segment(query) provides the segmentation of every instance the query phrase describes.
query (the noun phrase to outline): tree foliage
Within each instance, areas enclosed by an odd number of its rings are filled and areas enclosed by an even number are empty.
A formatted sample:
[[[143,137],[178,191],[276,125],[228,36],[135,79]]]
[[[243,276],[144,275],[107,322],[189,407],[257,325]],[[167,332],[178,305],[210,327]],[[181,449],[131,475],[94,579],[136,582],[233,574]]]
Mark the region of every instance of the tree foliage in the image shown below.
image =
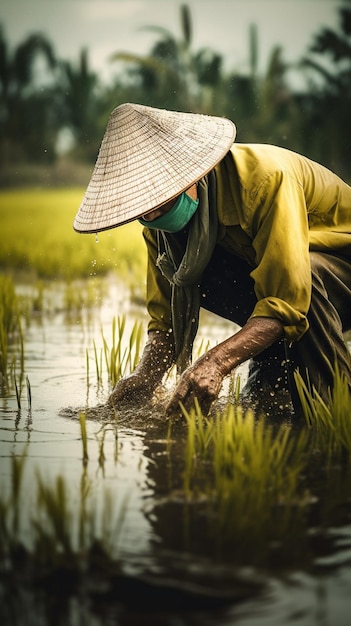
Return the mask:
[[[329,28],[324,28],[315,37],[309,49],[312,56],[302,59],[301,66],[308,74],[310,81],[307,104],[308,108],[304,120],[303,126],[316,154],[329,166],[350,177],[349,160],[351,141],[350,113],[351,107],[351,4],[349,0],[339,11],[339,19],[340,29],[337,33]]]
[[[178,33],[156,26],[144,26],[156,36],[148,55],[143,56],[117,50],[110,60],[119,70],[110,84],[103,84],[90,66],[88,50],[81,51],[77,62],[57,59],[51,44],[43,35],[33,34],[11,51],[2,29],[0,34],[0,158],[2,163],[9,164],[28,161],[45,163],[56,160],[59,139],[65,131],[72,137],[71,155],[78,161],[94,162],[107,119],[112,108],[125,101],[135,101],[157,107],[227,116],[237,124],[239,141],[275,143],[301,152],[333,168],[345,177],[349,176],[349,156],[351,141],[349,114],[351,102],[351,2],[346,0],[338,10],[339,28],[334,31],[327,26],[316,33],[307,54],[296,67],[306,79],[306,89],[298,90],[292,87],[290,76],[291,67],[284,61],[284,49],[273,46],[266,68],[259,73],[259,39],[256,25],[251,25],[248,35],[247,70],[236,67],[225,71],[225,60],[219,52],[207,47],[195,50],[193,43],[193,26],[189,6],[181,5]]]

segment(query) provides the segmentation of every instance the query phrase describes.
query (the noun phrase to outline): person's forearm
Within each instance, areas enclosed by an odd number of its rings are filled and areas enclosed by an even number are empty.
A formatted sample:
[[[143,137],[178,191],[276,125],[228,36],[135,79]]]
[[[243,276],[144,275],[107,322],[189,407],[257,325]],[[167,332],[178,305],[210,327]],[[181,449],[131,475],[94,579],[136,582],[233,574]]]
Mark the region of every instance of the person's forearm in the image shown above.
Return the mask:
[[[249,319],[245,326],[234,335],[219,344],[210,350],[207,354],[213,358],[225,378],[232,370],[249,359],[256,356],[271,345],[284,336],[284,328],[282,323],[278,319],[259,317]]]

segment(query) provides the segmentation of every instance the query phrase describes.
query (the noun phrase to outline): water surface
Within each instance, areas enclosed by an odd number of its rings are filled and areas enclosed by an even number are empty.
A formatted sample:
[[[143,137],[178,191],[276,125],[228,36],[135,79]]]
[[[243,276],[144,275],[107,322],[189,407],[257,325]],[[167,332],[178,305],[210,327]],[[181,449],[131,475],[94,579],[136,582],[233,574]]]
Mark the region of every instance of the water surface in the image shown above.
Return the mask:
[[[118,564],[118,574],[106,581],[102,574],[75,591],[62,585],[33,587],[27,584],[7,587],[3,573],[0,590],[1,624],[92,624],[157,624],[175,626],[180,624],[258,626],[343,626],[349,623],[351,604],[351,465],[338,462],[331,471],[319,466],[318,455],[307,477],[311,505],[300,515],[297,509],[292,516],[289,531],[282,537],[279,531],[279,513],[271,521],[271,530],[268,535],[232,534],[227,541],[217,536],[205,500],[188,501],[184,496],[183,483],[186,425],[181,422],[175,423],[169,436],[169,425],[162,414],[163,396],[152,406],[123,407],[115,416],[106,405],[109,389],[106,376],[102,385],[97,384],[94,368],[93,341],[101,348],[101,328],[107,340],[111,335],[111,322],[114,315],[127,315],[130,330],[136,318],[146,324],[144,308],[130,302],[118,284],[108,283],[106,296],[91,309],[68,313],[53,305],[50,313],[33,315],[25,332],[25,373],[29,378],[32,395],[31,411],[24,388],[20,411],[13,391],[0,398],[0,470],[2,494],[11,492],[11,456],[27,455],[21,497],[23,511],[21,531],[27,544],[31,545],[31,512],[35,513],[37,473],[49,482],[61,474],[67,482],[72,502],[79,501],[82,476],[89,480],[97,511],[102,510],[107,492],[113,503],[111,515],[120,525],[111,556]],[[233,326],[214,317],[202,316],[200,336],[214,343],[234,332]],[[86,410],[89,460],[84,464],[79,419],[79,410]],[[89,379],[87,379],[86,353],[88,347],[90,358]],[[55,286],[53,299],[60,299],[60,286]],[[100,456],[102,439],[104,458]]]

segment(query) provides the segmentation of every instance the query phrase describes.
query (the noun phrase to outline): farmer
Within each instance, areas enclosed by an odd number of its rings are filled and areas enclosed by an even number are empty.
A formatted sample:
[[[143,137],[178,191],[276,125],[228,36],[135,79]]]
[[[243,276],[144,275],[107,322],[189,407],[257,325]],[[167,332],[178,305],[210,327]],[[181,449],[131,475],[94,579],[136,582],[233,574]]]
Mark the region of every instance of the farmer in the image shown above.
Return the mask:
[[[295,370],[326,399],[333,382],[335,364],[351,384],[350,355],[342,333],[351,328],[351,188],[330,170],[298,154],[272,145],[234,144],[235,126],[229,119],[163,110],[130,103],[118,106],[111,114],[92,176],[74,223],[75,230],[84,233],[103,231],[137,219],[142,223],[148,255],[146,304],[149,316],[148,339],[140,362],[135,371],[117,383],[110,398],[114,403],[151,398],[167,370],[176,362],[181,375],[167,407],[168,414],[178,411],[180,401],[189,408],[196,397],[205,413],[218,395],[225,377],[241,364],[249,360],[248,386],[253,394],[288,391],[296,410],[299,404],[294,375]],[[241,329],[211,349],[191,364],[192,346],[197,332],[200,306],[238,324]]]

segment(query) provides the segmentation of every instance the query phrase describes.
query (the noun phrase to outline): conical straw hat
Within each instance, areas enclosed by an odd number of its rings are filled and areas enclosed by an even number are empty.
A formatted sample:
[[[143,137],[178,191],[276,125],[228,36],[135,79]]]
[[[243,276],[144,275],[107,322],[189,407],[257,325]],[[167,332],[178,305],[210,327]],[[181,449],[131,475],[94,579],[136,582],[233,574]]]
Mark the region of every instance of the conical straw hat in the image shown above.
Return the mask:
[[[235,138],[235,125],[229,120],[224,118],[163,110],[136,104],[127,103],[119,106],[111,113],[92,175],[80,207],[74,221],[74,230],[84,233],[96,232],[115,227],[138,218],[177,196],[211,170],[223,157],[231,146]]]

